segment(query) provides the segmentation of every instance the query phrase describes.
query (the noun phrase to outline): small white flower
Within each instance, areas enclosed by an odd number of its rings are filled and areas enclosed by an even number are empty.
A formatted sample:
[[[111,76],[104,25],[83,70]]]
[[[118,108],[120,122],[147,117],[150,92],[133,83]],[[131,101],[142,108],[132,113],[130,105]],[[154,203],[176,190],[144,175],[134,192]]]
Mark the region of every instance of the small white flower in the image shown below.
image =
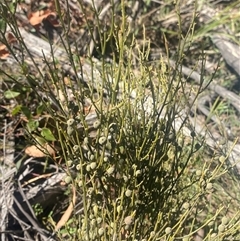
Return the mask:
[[[166,235],[167,234],[170,234],[172,232],[172,228],[171,227],[167,227],[165,230]]]
[[[102,236],[104,233],[104,228],[100,228],[98,231],[99,236]]]
[[[93,170],[96,168],[97,164],[96,162],[92,162],[90,165],[90,168]]]
[[[101,122],[98,120],[96,120],[93,124],[93,128],[96,129],[100,126]]]
[[[74,130],[71,126],[68,126],[67,129],[67,133],[69,136],[72,135],[72,134]]]
[[[127,216],[124,220],[125,224],[127,225],[131,225],[134,219],[132,216]]]
[[[72,119],[67,120],[67,124],[68,126],[72,126],[74,123],[75,122],[74,119],[70,118]]]
[[[108,175],[112,175],[115,169],[115,167],[113,166],[109,168],[108,168],[106,172],[107,172]]]
[[[106,137],[102,136],[103,137],[100,137],[98,142],[99,142],[100,145],[103,145],[106,141]]]
[[[132,191],[128,189],[125,191],[125,195],[128,197],[130,197],[132,193]]]
[[[79,146],[78,145],[74,145],[73,147],[73,151],[76,152],[79,150]]]

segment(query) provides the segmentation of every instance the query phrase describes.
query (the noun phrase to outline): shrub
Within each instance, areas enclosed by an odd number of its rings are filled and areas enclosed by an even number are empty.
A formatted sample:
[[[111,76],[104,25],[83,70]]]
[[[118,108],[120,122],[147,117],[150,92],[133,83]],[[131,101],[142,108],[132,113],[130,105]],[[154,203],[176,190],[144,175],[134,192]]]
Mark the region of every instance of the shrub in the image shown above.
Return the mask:
[[[55,150],[53,157],[48,149],[44,152],[50,159],[45,163],[48,170],[53,163],[66,173],[64,181],[69,190],[65,194],[69,199],[69,204],[61,220],[55,220],[50,223],[50,217],[41,220],[44,224],[57,232],[57,237],[62,240],[192,240],[203,231],[204,237],[200,240],[226,240],[239,237],[239,212],[233,214],[230,206],[226,204],[228,198],[222,191],[220,183],[222,177],[231,178],[226,161],[229,156],[210,152],[210,148],[196,132],[190,121],[192,111],[197,99],[206,89],[212,79],[207,83],[203,80],[197,88],[183,78],[182,68],[184,59],[184,51],[193,37],[196,18],[194,13],[187,30],[183,33],[181,28],[182,20],[176,3],[176,10],[179,20],[178,39],[182,40],[175,57],[176,63],[172,68],[168,55],[151,64],[148,62],[152,44],[144,28],[136,33],[127,19],[125,2],[111,4],[107,12],[109,23],[104,24],[98,7],[93,4],[89,7],[78,0],[79,6],[84,14],[83,19],[89,38],[89,48],[83,61],[78,54],[78,47],[68,35],[70,30],[68,23],[71,9],[69,4],[64,15],[60,1],[56,1],[55,7],[62,28],[60,37],[61,51],[56,53],[51,45],[51,58],[44,49],[42,62],[35,58],[27,47],[27,40],[22,38],[12,9],[15,5],[1,4],[2,11],[7,11],[0,24],[9,26],[20,47],[23,56],[16,55],[12,46],[8,44],[2,27],[2,40],[7,46],[20,70],[19,77],[12,76],[4,70],[0,71],[8,78],[7,85],[14,83],[10,91],[11,99],[15,100],[14,107],[11,113],[15,116],[22,114],[28,120],[22,122],[26,135],[34,144],[46,149],[46,144]],[[218,199],[219,195],[225,195],[223,203]],[[141,30],[143,35],[140,43],[139,38]],[[89,17],[87,13],[95,15],[93,19]],[[150,3],[145,1],[145,8]],[[66,62],[70,65],[67,71]]]

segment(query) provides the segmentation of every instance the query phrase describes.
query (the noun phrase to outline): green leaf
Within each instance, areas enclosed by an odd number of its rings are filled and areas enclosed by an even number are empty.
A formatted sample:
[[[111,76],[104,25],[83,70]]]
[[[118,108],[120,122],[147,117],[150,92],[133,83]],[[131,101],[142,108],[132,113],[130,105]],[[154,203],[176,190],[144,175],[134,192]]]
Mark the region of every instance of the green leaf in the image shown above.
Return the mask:
[[[39,122],[35,120],[31,120],[27,123],[27,127],[29,131],[30,132],[35,131],[39,126]]]
[[[9,4],[9,9],[13,15],[16,11],[16,3],[17,2],[13,1]]]
[[[20,171],[21,164],[22,166],[23,159],[20,159],[20,160],[16,162],[15,166],[18,172],[19,169]]]
[[[12,110],[11,114],[14,116],[20,112],[22,107],[22,105],[18,105]]]
[[[16,12],[18,1],[19,0],[14,0],[10,2],[9,1],[8,8],[12,14],[15,14]]]
[[[5,34],[7,25],[6,26],[6,21],[2,19],[0,19],[0,31]]]
[[[46,144],[46,140],[43,138],[37,135],[33,134],[32,135],[37,144],[41,145],[45,145]]]
[[[46,128],[42,128],[41,135],[43,137],[47,140],[50,141],[55,141],[56,140],[50,129]]]
[[[4,92],[4,94],[5,98],[10,99],[12,99],[20,95],[20,92],[12,91],[13,90],[8,90]]]
[[[45,108],[46,107],[42,104],[40,104],[37,108],[37,112],[36,110],[37,114],[37,115],[41,115]]]
[[[26,116],[28,120],[30,120],[32,116],[31,113],[31,112],[28,107],[24,106],[23,107],[22,105],[21,110],[25,116]]]

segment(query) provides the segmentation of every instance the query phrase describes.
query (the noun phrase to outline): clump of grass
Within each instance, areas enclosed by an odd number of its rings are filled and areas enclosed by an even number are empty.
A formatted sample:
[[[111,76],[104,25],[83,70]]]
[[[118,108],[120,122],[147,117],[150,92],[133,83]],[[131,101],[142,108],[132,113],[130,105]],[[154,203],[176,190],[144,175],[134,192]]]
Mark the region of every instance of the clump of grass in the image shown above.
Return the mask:
[[[99,62],[92,57],[85,58],[91,71],[86,73],[79,58],[73,58],[70,42],[62,43],[75,73],[74,79],[68,76],[68,82],[59,74],[57,59],[52,52],[53,65],[45,58],[47,78],[39,73],[40,85],[33,76],[26,75],[27,65],[23,62],[19,64],[26,78],[26,85],[41,104],[41,114],[49,116],[36,126],[29,129],[29,122],[25,127],[30,137],[38,143],[36,136],[40,136],[48,142],[55,141],[56,154],[55,161],[62,159],[59,165],[68,175],[64,181],[69,187],[70,203],[76,203],[75,196],[81,199],[82,207],[74,211],[64,227],[57,228],[59,238],[64,240],[191,240],[203,230],[205,240],[220,240],[239,237],[239,212],[230,215],[226,203],[215,206],[216,196],[221,193],[218,181],[228,172],[226,164],[227,156],[218,156],[214,152],[211,158],[206,157],[205,142],[196,136],[194,129],[188,122],[190,111],[186,111],[185,106],[191,108],[195,101],[190,101],[191,91],[196,94],[195,100],[204,89],[204,83],[194,90],[189,87],[178,67],[182,65],[185,40],[191,38],[194,31],[194,15],[185,37],[179,28],[179,38],[183,38],[177,53],[177,65],[176,69],[171,68],[167,59],[162,58],[153,66],[149,66],[148,61],[150,49],[150,42],[143,33],[143,44],[139,47],[127,21],[124,0],[119,7],[121,14],[121,23],[117,23],[114,17],[115,6],[109,9],[113,16],[110,29],[102,32],[101,23],[95,8],[98,38],[99,43],[94,39],[99,56],[103,56]],[[106,44],[110,38],[113,49],[111,64],[105,60]],[[95,39],[92,27],[88,26],[90,35]],[[25,114],[30,112],[21,107],[19,111]],[[37,90],[48,96],[44,100]],[[16,23],[7,23],[17,30]],[[177,129],[178,119],[181,119],[181,124]],[[48,135],[42,133],[44,127]],[[186,128],[191,132],[186,136]],[[32,121],[30,113],[27,118]],[[67,28],[64,32],[67,36]]]

